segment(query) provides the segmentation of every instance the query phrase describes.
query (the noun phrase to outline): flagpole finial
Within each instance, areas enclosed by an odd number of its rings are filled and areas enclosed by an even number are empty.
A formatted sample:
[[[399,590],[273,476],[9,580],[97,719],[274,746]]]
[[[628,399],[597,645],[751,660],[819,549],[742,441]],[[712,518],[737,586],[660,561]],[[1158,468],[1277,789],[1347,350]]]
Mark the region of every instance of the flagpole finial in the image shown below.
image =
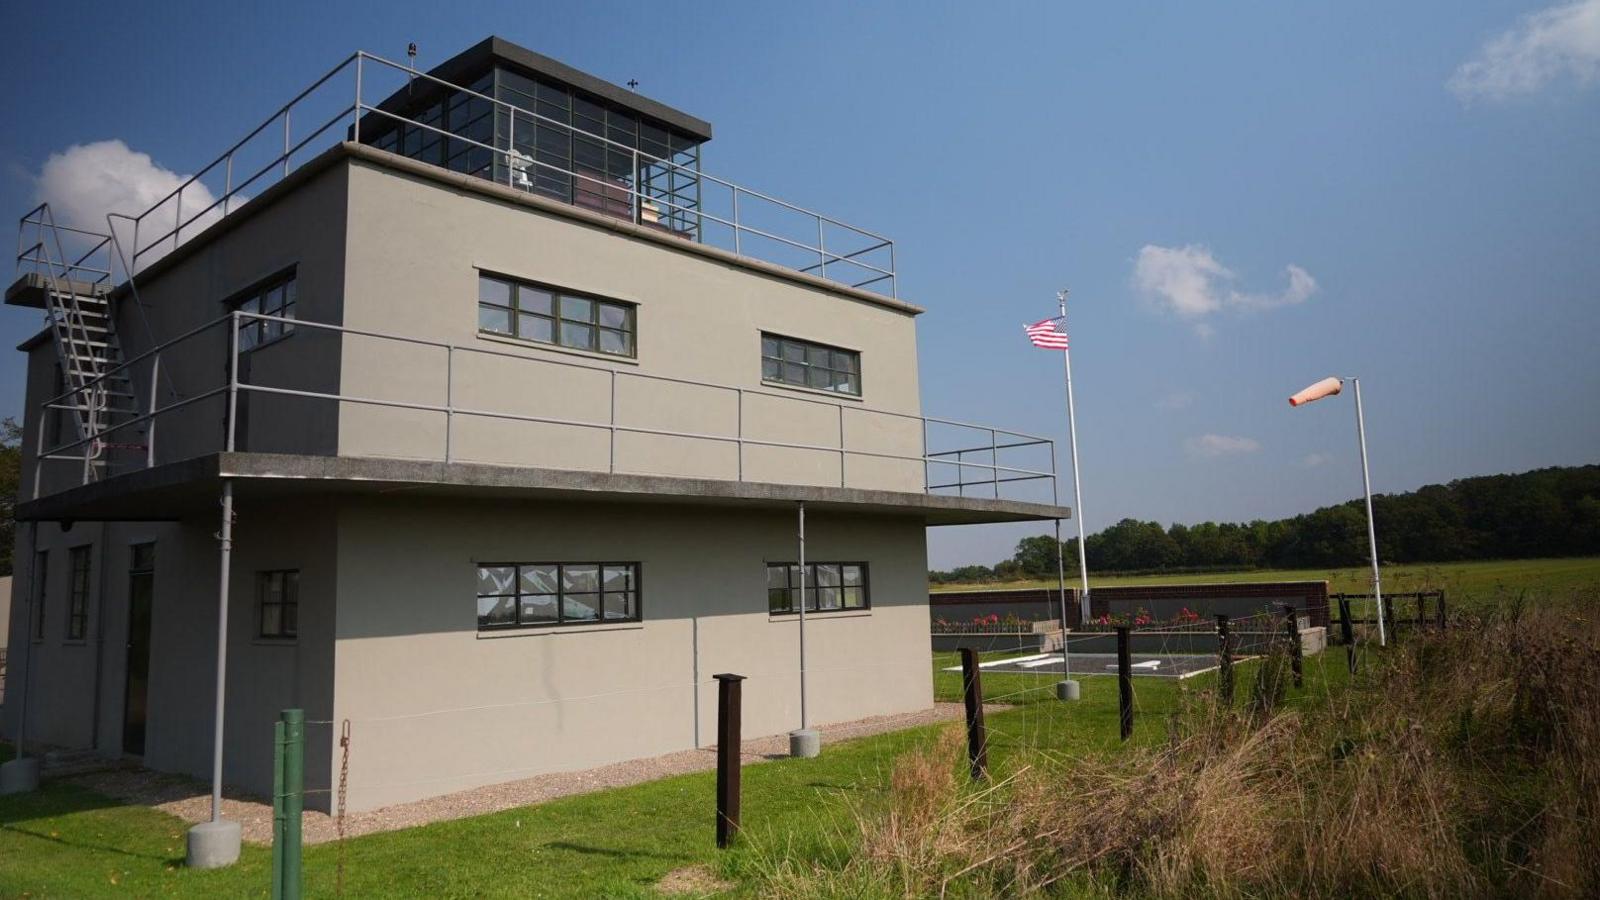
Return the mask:
[[[1069,289],[1064,288],[1059,290],[1057,295],[1059,300],[1064,303],[1067,298],[1069,293]]]

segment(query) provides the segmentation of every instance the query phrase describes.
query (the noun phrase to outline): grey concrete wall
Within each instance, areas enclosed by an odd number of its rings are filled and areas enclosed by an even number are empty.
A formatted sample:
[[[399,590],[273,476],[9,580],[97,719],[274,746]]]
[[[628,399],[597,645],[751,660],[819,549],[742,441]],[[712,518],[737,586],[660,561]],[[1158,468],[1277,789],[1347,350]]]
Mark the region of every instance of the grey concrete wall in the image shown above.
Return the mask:
[[[121,756],[125,688],[130,545],[150,541],[156,542],[155,596],[153,606],[145,765],[154,769],[210,778],[214,692],[218,545],[214,536],[219,523],[210,519],[175,523],[80,523],[65,531],[55,523],[38,524],[38,547],[50,551],[44,640],[26,640],[26,596],[35,559],[27,525],[20,528],[17,549],[18,602],[12,610],[14,691],[5,706],[5,734],[15,737],[21,706],[18,702],[27,653],[33,656],[27,715],[28,740],[73,748],[92,748],[111,758]],[[300,503],[281,507],[244,505],[238,512],[230,607],[225,781],[259,795],[271,792],[271,725],[280,709],[300,705],[311,719],[326,719],[331,708],[335,532],[332,515]],[[279,568],[301,569],[300,638],[291,643],[257,641],[255,572]],[[68,548],[84,544],[93,546],[88,632],[85,641],[64,640],[69,584]],[[321,750],[307,753],[307,787],[327,787],[332,731],[322,725],[309,731],[308,742],[320,742]],[[326,807],[326,795],[314,795],[307,803]]]
[[[292,267],[296,270],[298,318],[337,324],[342,317],[346,207],[346,168],[333,165],[259,209],[242,209],[211,233],[163,259],[146,258],[147,265],[136,278],[143,310],[129,295],[116,301],[117,334],[127,360],[230,312],[229,300],[248,287]],[[252,394],[241,397],[249,424],[238,433],[239,450],[332,453],[336,445],[336,407],[330,402]],[[245,355],[244,365],[255,383],[330,393],[338,390],[340,361],[336,336],[304,329]],[[215,389],[226,382],[228,333],[221,325],[181,341],[161,354],[158,399],[162,406]],[[155,427],[156,461],[168,462],[222,449],[225,400],[220,395],[158,416]],[[30,356],[26,442],[31,462],[37,402],[52,395],[56,350],[48,340]],[[46,491],[78,483],[82,467],[69,462],[48,462]],[[147,360],[130,367],[138,408],[148,410],[152,365]],[[115,472],[144,466],[144,450],[112,450]],[[144,425],[114,431],[109,439],[116,443],[145,443]],[[70,423],[63,431],[71,439],[77,435]]]
[[[363,809],[551,771],[572,770],[710,744],[715,738],[715,673],[744,673],[744,735],[751,737],[798,727],[798,625],[794,617],[768,615],[764,562],[795,559],[795,516],[729,508],[682,508],[659,505],[424,503],[399,499],[346,505],[339,514],[339,594],[335,719],[352,719],[349,808]],[[808,616],[809,710],[813,724],[926,708],[933,702],[927,650],[926,564],[923,528],[916,520],[808,515],[808,558],[869,561],[872,609]],[[643,623],[478,633],[474,581],[477,561],[580,561],[635,560],[641,563]]]
[[[360,161],[350,168],[350,229],[345,312],[347,325],[454,344],[450,393],[457,407],[602,425],[611,422],[614,378],[616,422],[628,426],[716,436],[744,435],[751,440],[814,445],[822,451],[747,445],[741,465],[745,480],[921,491],[921,463],[851,454],[841,463],[838,445],[857,451],[921,456],[921,424],[889,413],[919,414],[914,318],[910,314],[741,268],[547,213],[460,191]],[[629,360],[479,335],[477,321],[477,278],[482,270],[638,304],[638,359]],[[605,471],[612,465],[611,435],[606,429],[458,415],[450,428],[452,458],[466,461]],[[348,336],[342,382],[346,395],[441,406],[447,397],[446,352],[438,348]],[[759,335],[763,330],[861,350],[864,392],[860,399],[761,384]],[[440,460],[446,447],[443,413],[346,404],[340,419],[340,453]],[[741,474],[737,447],[721,440],[622,432],[614,447],[616,471],[733,479]],[[642,374],[749,388],[742,402],[734,390],[648,380]]]

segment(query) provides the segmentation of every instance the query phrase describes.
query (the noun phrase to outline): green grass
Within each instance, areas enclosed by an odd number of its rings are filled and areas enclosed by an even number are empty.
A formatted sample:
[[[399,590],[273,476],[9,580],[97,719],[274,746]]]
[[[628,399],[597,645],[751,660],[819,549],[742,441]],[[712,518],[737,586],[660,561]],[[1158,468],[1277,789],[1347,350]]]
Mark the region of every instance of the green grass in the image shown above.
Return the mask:
[[[1600,557],[1466,562],[1383,566],[1382,575],[1385,591],[1400,592],[1440,588],[1464,598],[1492,596],[1503,591],[1563,592],[1600,586]],[[1333,592],[1361,593],[1369,590],[1370,570],[1364,567],[1333,569],[1251,570],[1189,574],[1134,576],[1096,576],[1091,573],[1090,588],[1152,585],[1311,580],[1328,580]],[[935,585],[933,591],[1056,587],[1056,579],[995,583]]]
[[[771,859],[834,859],[852,843],[855,811],[883,801],[893,760],[903,752],[934,741],[941,726],[930,726],[828,746],[816,760],[781,760],[744,769],[743,837],[734,851],[718,852],[713,845],[714,774],[698,773],[478,817],[351,839],[345,846],[346,896],[429,896],[654,897],[653,884],[672,870],[701,862],[736,883],[735,895],[754,894]],[[220,871],[193,871],[183,867],[185,822],[148,808],[124,806],[76,786],[48,782],[34,794],[0,798],[0,897],[174,896],[179,897],[264,896],[268,889],[270,854],[266,848],[247,846],[240,864]],[[1083,678],[1083,701],[1065,705],[1053,700],[1051,676],[985,674],[985,695],[1017,704],[1017,708],[988,716],[992,766],[1001,775],[1019,749],[1045,746],[1073,756],[1118,748],[1116,679],[1098,676]],[[1152,745],[1166,738],[1165,716],[1183,690],[1197,689],[1209,679],[1202,676],[1183,683],[1138,678],[1135,742]],[[332,896],[338,847],[325,843],[305,849],[308,896]],[[1309,661],[1303,703],[1342,683],[1342,654],[1336,652]],[[942,653],[935,661],[938,698],[959,699],[960,674],[941,671],[956,655]]]

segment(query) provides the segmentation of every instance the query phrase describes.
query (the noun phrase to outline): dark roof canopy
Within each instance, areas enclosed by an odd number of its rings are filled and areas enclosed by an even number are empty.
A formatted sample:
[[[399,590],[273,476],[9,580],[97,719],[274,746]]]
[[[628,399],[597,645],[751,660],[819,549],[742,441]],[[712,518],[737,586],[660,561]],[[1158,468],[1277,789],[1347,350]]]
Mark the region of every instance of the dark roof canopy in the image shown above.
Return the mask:
[[[712,138],[712,127],[710,123],[496,36],[490,36],[430,70],[430,75],[456,85],[467,86],[498,64],[527,75],[560,82],[597,99],[608,105],[627,109],[656,124],[701,142]],[[398,91],[380,104],[379,108],[396,113],[429,103],[443,89],[425,80],[416,83],[414,92],[406,90]]]

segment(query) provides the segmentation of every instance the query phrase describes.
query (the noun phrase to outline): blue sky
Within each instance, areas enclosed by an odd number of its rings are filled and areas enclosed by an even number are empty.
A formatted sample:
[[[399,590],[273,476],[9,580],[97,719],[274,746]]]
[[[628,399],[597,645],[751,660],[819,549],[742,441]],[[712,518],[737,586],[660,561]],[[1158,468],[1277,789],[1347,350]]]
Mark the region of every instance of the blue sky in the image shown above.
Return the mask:
[[[1087,525],[1093,530],[1127,516],[1171,522],[1284,516],[1358,495],[1361,482],[1348,397],[1291,411],[1286,394],[1330,373],[1363,376],[1375,489],[1392,492],[1457,477],[1600,460],[1600,3],[1491,2],[1231,4],[432,4],[60,4],[8,9],[0,206],[20,216],[36,200],[46,159],[74,145],[116,139],[180,174],[206,163],[310,80],[357,47],[399,58],[413,39],[428,66],[492,32],[523,44],[714,122],[705,170],[894,237],[904,295],[930,310],[918,323],[925,411],[1065,437],[1059,356],[1026,347],[1019,326],[1053,313],[1055,290],[1069,286]],[[1035,526],[934,529],[932,563],[993,562]],[[0,359],[0,414],[20,414],[22,355]],[[39,325],[32,311],[2,310],[0,326],[14,345]]]

